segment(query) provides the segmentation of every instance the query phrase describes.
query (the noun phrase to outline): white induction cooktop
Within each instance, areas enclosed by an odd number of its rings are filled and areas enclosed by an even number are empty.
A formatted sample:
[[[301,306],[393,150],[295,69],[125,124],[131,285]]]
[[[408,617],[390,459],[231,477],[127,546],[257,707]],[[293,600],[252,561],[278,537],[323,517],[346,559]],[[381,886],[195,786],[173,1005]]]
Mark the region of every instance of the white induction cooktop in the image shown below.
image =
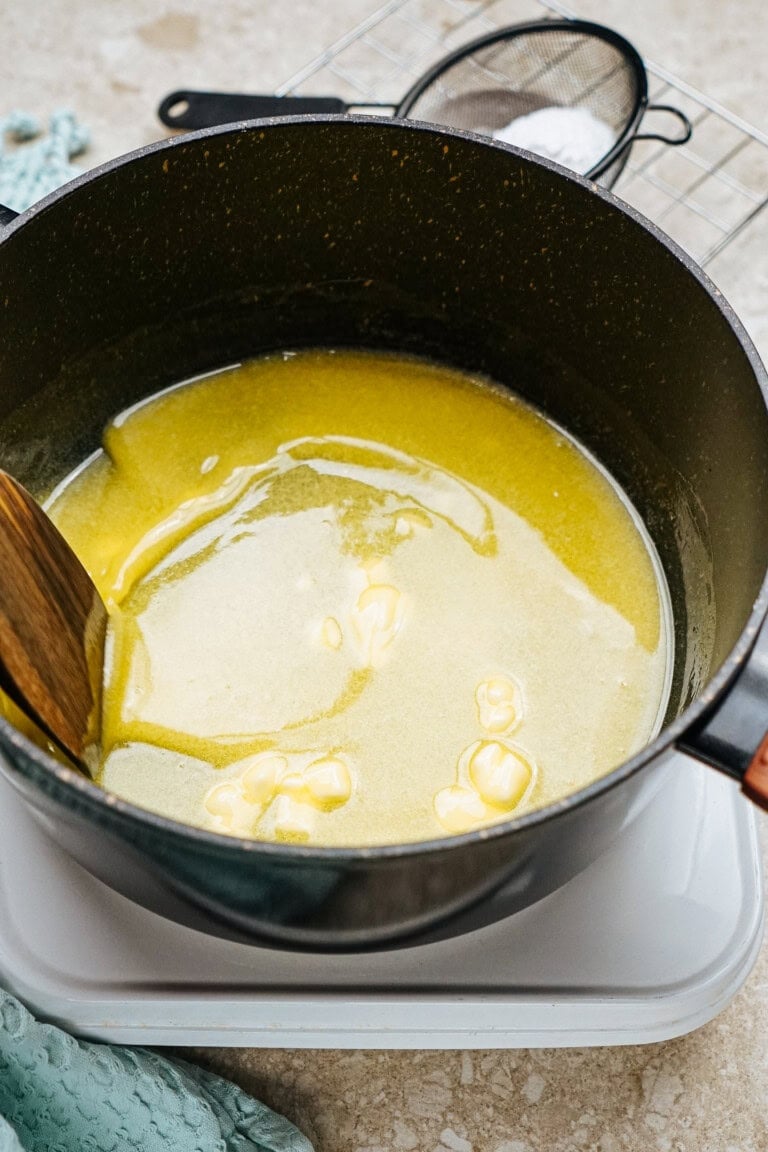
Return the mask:
[[[146,1044],[361,1048],[460,1048],[592,1045],[657,1041],[687,1032],[715,1016],[737,992],[754,962],[762,936],[763,900],[755,817],[734,783],[678,754],[669,761],[663,786],[636,822],[604,856],[559,891],[505,921],[456,939],[385,952],[334,956],[292,953],[219,940],[180,926],[140,908],[94,879],[48,840],[6,782],[0,778],[0,981],[40,1015],[80,1034],[110,1041]]]

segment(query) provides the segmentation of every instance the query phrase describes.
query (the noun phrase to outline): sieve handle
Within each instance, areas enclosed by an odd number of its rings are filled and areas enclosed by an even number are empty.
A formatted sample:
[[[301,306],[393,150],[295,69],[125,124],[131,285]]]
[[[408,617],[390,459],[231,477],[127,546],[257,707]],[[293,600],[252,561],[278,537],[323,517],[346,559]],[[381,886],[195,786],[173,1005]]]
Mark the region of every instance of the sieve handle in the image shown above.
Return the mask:
[[[681,134],[675,137],[671,137],[656,133],[639,133],[635,135],[634,140],[655,140],[669,145],[676,146],[684,144],[691,138],[693,127],[688,117],[679,109],[673,106],[661,104],[651,104],[647,106],[645,114],[656,111],[670,114],[678,119],[682,127]]]
[[[362,109],[385,110],[388,114],[392,114],[393,106],[360,102],[351,105],[336,97],[314,96],[280,96],[185,90],[178,90],[167,95],[158,106],[158,117],[168,128],[188,130],[207,128],[246,120],[300,115],[346,114],[351,108]]]

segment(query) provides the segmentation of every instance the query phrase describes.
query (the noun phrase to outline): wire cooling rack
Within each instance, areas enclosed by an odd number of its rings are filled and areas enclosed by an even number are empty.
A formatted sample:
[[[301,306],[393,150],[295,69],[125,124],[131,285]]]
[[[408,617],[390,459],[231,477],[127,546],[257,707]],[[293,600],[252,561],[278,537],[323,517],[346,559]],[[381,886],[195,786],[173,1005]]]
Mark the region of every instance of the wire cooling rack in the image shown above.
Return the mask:
[[[695,128],[690,142],[674,149],[652,141],[638,141],[614,192],[658,224],[702,265],[706,265],[768,205],[768,137],[658,66],[647,61],[651,102],[675,104],[687,114]],[[469,40],[511,24],[549,17],[574,15],[554,0],[390,0],[278,88],[278,94],[336,94],[359,108],[372,104],[397,105],[413,82],[444,55]],[[654,113],[655,128],[664,127],[660,113]]]

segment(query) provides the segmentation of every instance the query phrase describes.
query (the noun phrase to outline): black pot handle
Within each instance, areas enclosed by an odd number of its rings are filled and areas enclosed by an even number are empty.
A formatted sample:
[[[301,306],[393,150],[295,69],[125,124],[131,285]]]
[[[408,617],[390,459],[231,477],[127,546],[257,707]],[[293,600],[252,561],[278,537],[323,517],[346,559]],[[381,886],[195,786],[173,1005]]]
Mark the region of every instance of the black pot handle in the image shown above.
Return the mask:
[[[739,780],[746,795],[758,805],[768,811],[768,625],[764,624],[752,650],[724,696],[678,743],[682,750]]]
[[[3,228],[12,222],[19,214],[12,210],[0,204],[0,228]]]
[[[688,117],[679,109],[673,106],[661,104],[651,104],[647,106],[645,114],[656,111],[662,112],[673,115],[681,123],[682,131],[678,136],[671,137],[656,133],[639,133],[635,135],[634,140],[656,140],[672,146],[678,146],[686,143],[691,137],[693,130],[692,124]]]

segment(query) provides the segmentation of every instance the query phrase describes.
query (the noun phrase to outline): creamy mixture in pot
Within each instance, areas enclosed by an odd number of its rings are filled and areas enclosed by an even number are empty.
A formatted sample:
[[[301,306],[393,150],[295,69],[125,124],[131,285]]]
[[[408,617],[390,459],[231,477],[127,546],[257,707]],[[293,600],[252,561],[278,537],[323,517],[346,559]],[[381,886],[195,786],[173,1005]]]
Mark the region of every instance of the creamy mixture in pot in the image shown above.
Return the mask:
[[[562,797],[609,770],[650,740],[664,707],[671,640],[665,587],[646,532],[616,486],[583,450],[529,406],[485,381],[416,360],[370,353],[313,351],[270,356],[172,389],[118,416],[105,432],[103,449],[55,491],[48,510],[88,569],[110,609],[102,733],[104,787],[149,809],[236,836],[333,845],[377,845],[465,832]]]

